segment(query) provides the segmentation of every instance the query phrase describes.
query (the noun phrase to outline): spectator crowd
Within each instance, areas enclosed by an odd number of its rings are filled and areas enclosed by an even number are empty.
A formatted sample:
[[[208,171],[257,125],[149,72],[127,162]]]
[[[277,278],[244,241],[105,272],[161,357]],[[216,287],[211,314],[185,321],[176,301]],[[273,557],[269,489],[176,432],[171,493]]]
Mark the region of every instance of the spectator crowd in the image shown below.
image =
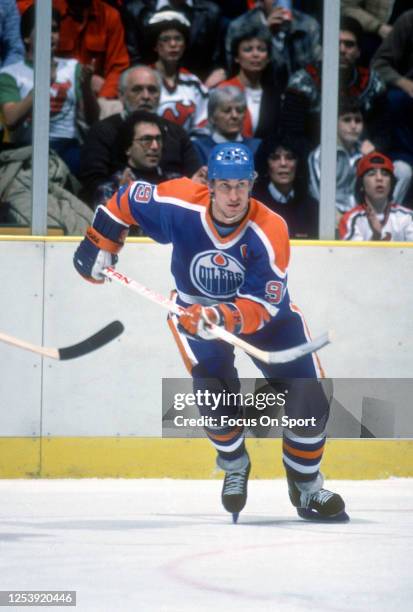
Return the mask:
[[[156,184],[183,175],[205,184],[208,154],[216,142],[243,142],[254,154],[258,176],[252,195],[286,220],[292,239],[318,239],[321,158],[320,131],[322,68],[322,0],[235,0],[52,0],[50,103],[50,140],[48,224],[69,233],[83,233],[97,206],[105,202],[121,186],[138,179]],[[339,39],[339,102],[337,132],[336,219],[337,237],[344,240],[413,240],[413,0],[342,0]],[[0,224],[30,224],[30,177],[34,73],[35,7],[33,0],[0,0]]]

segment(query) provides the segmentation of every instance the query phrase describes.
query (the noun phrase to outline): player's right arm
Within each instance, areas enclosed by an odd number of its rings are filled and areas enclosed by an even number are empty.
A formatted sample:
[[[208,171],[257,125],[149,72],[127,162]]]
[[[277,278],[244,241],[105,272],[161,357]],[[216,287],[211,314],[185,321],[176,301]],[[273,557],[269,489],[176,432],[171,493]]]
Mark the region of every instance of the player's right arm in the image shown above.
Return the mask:
[[[144,182],[135,182],[119,189],[105,205],[97,208],[91,225],[88,229],[85,237],[77,249],[74,256],[74,265],[76,269],[83,277],[92,282],[101,283],[106,279],[101,272],[106,267],[117,262],[117,256],[123,245],[131,225],[140,225],[148,236],[161,243],[168,243],[171,239],[171,229],[173,212],[173,206],[168,203],[168,198],[173,196],[180,191],[182,180],[187,182],[187,178],[162,183],[163,203],[154,194],[156,188],[151,184]]]

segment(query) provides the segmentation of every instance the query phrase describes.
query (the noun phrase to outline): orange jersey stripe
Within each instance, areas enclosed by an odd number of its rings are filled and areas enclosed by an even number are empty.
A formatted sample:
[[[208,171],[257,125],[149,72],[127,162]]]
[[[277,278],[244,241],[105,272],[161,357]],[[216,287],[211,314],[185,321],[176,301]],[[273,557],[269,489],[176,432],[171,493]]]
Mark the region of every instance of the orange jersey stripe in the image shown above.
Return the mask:
[[[242,427],[238,426],[232,431],[227,434],[217,434],[213,433],[212,434],[210,430],[208,430],[208,437],[216,441],[224,442],[225,441],[229,441],[235,438],[238,434],[242,432]]]
[[[271,246],[275,257],[275,265],[284,273],[288,267],[290,256],[290,248],[288,230],[286,223],[282,217],[271,211],[257,200],[251,198],[251,208],[250,221],[254,222],[263,233]]]
[[[309,451],[299,450],[294,448],[289,445],[284,441],[283,444],[283,448],[290,454],[297,457],[309,459],[315,459],[321,457],[323,453],[324,449],[324,444],[320,449],[313,451]]]
[[[137,221],[133,217],[130,211],[129,200],[129,195],[131,187],[129,185],[128,189],[123,192],[119,199],[119,207],[118,204],[118,195],[116,192],[107,203],[106,206],[111,213],[116,217],[125,223],[129,225],[137,225]]]
[[[172,333],[177,346],[183,360],[185,366],[190,375],[192,373],[192,369],[193,365],[188,356],[186,352],[183,344],[181,340],[173,322],[170,317],[167,321],[169,327]]]
[[[208,206],[210,200],[208,187],[194,182],[189,179],[184,177],[184,178],[175,179],[161,183],[156,188],[157,195],[163,198],[172,199],[174,198],[182,200],[186,203],[199,205]]]

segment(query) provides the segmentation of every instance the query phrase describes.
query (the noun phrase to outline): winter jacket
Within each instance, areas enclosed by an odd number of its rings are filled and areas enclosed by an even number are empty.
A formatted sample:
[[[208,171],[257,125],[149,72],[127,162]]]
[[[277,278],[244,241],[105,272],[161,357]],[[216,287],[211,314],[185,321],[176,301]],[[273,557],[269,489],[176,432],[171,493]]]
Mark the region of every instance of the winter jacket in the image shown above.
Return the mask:
[[[31,196],[32,192],[32,146],[7,150],[0,153],[0,207],[7,209],[2,216],[9,223],[27,226],[31,226],[32,210]],[[68,189],[78,189],[77,180],[70,174],[66,165],[54,152],[50,150],[48,175],[49,179],[47,223],[49,227],[62,229],[66,235],[83,235],[90,224],[93,216],[92,211]]]

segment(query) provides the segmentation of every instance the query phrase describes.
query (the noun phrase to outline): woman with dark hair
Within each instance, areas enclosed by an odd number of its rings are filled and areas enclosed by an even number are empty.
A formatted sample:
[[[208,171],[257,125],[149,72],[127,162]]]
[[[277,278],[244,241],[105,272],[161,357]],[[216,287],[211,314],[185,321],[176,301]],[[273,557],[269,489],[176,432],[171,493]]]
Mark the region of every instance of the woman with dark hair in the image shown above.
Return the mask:
[[[198,127],[202,127],[207,122],[207,107],[208,91],[197,77],[181,66],[181,61],[185,51],[190,29],[190,23],[182,13],[170,10],[164,10],[154,14],[149,21],[148,36],[152,42],[152,46],[157,58],[152,67],[158,71],[162,79],[161,96],[158,110],[158,114],[168,120],[180,125],[190,132]]]
[[[300,158],[300,148],[299,143],[287,137],[281,137],[266,140],[259,149],[256,156],[259,177],[254,187],[253,196],[262,202],[269,208],[284,218],[288,226],[290,237],[298,239],[307,239],[318,238],[318,202],[308,194],[308,177],[306,163]]]
[[[242,136],[263,138],[276,133],[280,111],[280,102],[281,92],[275,81],[271,61],[271,50],[272,46],[271,35],[267,27],[254,24],[244,23],[233,37],[231,47],[231,55],[233,62],[231,69],[233,77],[220,83],[218,87],[231,86],[237,87],[245,93],[247,104],[247,111],[245,115]]]

